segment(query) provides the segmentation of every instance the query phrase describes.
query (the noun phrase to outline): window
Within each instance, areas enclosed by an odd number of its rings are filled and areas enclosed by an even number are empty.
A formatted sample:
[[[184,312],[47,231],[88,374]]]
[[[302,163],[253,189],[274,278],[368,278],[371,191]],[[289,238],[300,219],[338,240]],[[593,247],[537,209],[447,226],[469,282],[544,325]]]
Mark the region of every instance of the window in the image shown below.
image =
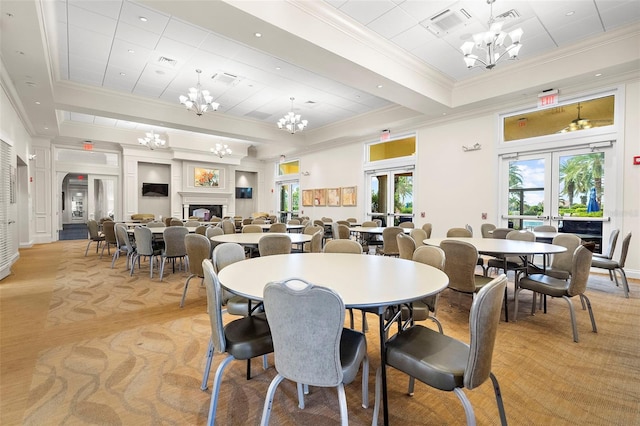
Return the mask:
[[[299,166],[299,160],[294,160],[292,161],[279,163],[278,168],[277,175],[280,176],[290,175],[295,174],[299,174],[300,167]]]
[[[368,161],[372,162],[410,156],[414,155],[416,149],[415,136],[414,136],[377,143],[368,144]]]

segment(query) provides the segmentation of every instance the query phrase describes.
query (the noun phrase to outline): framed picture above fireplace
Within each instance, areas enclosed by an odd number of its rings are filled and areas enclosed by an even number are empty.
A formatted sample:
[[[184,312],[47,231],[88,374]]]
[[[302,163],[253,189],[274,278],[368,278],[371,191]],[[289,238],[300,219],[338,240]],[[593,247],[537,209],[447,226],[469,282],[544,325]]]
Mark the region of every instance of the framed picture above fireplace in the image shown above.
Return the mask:
[[[228,187],[226,180],[226,169],[223,167],[217,167],[204,163],[185,163],[183,176],[184,182],[184,189],[205,192],[209,192],[212,190],[223,190]]]

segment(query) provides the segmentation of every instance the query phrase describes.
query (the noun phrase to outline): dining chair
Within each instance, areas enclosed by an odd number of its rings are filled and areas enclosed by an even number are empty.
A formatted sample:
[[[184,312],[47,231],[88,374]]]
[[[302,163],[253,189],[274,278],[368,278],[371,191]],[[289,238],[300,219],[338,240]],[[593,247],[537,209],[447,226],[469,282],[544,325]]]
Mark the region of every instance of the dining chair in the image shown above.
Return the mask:
[[[243,226],[247,225],[252,224],[253,220],[253,218],[246,218],[242,220],[242,226]]]
[[[209,221],[216,224],[222,221],[222,219],[216,216],[212,216]]]
[[[414,223],[409,221],[404,221],[406,222],[400,222],[398,226],[399,226],[402,228],[408,228],[412,229],[415,228],[415,224]]]
[[[351,224],[353,224],[357,223],[357,219],[353,217],[350,217],[345,220]]]
[[[539,226],[535,226],[533,229],[534,232],[557,232],[557,228],[555,226],[551,225],[537,225]]]
[[[197,220],[187,220],[182,226],[188,227],[192,227],[194,228],[200,226],[200,222]]]
[[[150,278],[153,278],[153,272],[154,264],[161,257],[162,249],[158,246],[154,245],[153,237],[151,229],[144,226],[136,226],[134,229],[134,235],[136,250],[131,262],[130,277],[134,273],[136,261],[138,262],[138,268],[140,268],[140,258],[149,258],[150,272]]]
[[[413,321],[422,321],[429,319],[435,322],[441,334],[443,331],[440,321],[436,318],[437,307],[439,299],[439,293],[413,303]],[[444,270],[446,259],[445,253],[440,247],[424,245],[415,249],[411,260],[418,262],[434,267],[440,270]],[[409,313],[407,308],[403,307],[403,320],[409,317]],[[412,385],[409,386],[412,390]]]
[[[584,294],[586,290],[592,258],[592,253],[586,247],[579,245],[572,254],[572,263],[570,275],[568,281],[564,279],[542,274],[534,274],[526,276],[520,279],[519,285],[515,292],[515,298],[514,321],[516,321],[518,312],[518,297],[521,290],[525,289],[547,296],[562,298],[567,302],[569,308],[574,342],[579,342],[578,333],[574,309],[571,298],[579,295],[583,308],[586,304],[590,316],[593,332],[597,334],[597,328],[591,305],[588,297]],[[534,297],[532,303],[532,308],[531,315],[535,314],[536,298]]]
[[[267,217],[267,221],[271,224],[273,224],[278,223],[278,219],[276,215],[270,215]]]
[[[224,232],[224,234],[232,234],[236,233],[236,231],[235,222],[228,220],[224,220],[220,223],[222,224],[221,226]]]
[[[153,228],[157,228],[164,227],[168,226],[163,222],[156,221],[146,222],[146,227]]]
[[[188,268],[188,262],[187,253],[185,245],[185,236],[189,234],[189,232],[187,228],[183,226],[171,226],[165,228],[163,232],[164,248],[161,255],[162,261],[160,271],[160,282],[163,279],[165,266],[167,260],[172,260],[173,270],[175,273],[175,262],[177,258],[185,262]]]
[[[495,239],[506,239],[506,236],[514,229],[510,228],[495,228],[492,232],[492,237]]]
[[[396,236],[399,234],[404,232],[403,228],[393,226],[395,227],[387,227],[383,229],[382,236],[383,242],[382,246],[377,247],[376,252],[378,254],[388,256],[399,256],[399,250]]]
[[[322,242],[324,234],[324,228],[319,226],[306,226],[303,231],[304,234],[312,235],[311,241],[303,244],[303,252],[318,253],[322,251]]]
[[[177,226],[184,226],[184,224],[182,221],[182,220],[175,218],[171,218],[169,225],[170,227]]]
[[[451,228],[447,231],[446,238],[452,238],[456,237],[461,238],[469,238],[473,237],[473,232],[470,226],[468,225],[464,228]],[[476,265],[481,267],[483,270],[483,275],[487,276],[487,269],[484,263],[484,258],[479,255],[476,261]]]
[[[421,228],[415,228],[411,230],[409,235],[413,238],[416,246],[416,248],[425,245],[423,241],[428,238],[426,232]]]
[[[337,387],[342,424],[348,424],[348,413],[344,385],[353,382],[362,363],[362,408],[368,408],[368,372],[369,364],[365,334],[344,327],[345,307],[341,298],[335,291],[297,279],[292,279],[281,282],[269,282],[264,289],[264,306],[273,341],[276,375],[269,386],[265,400],[261,422],[262,426],[268,425],[273,405],[274,395],[279,384],[285,379],[296,382],[298,390],[299,408],[304,409],[303,389],[309,386],[328,387]]]
[[[198,225],[195,230],[195,233],[201,235],[206,235],[206,229],[209,227],[205,225]]]
[[[496,270],[503,270],[506,275],[508,271],[515,271],[515,276],[514,281],[517,288],[518,279],[520,274],[526,272],[530,263],[527,257],[524,262],[521,256],[503,256],[490,259],[487,262],[487,269],[493,268]],[[512,230],[506,237],[507,240],[511,240],[535,242],[535,236],[533,232],[528,231]]]
[[[352,223],[347,220],[337,220],[336,223],[344,225],[350,228],[351,224]]]
[[[225,267],[229,265],[246,259],[244,248],[240,244],[234,243],[219,243],[213,250],[211,258],[215,273],[218,273]],[[253,303],[248,299],[234,294],[224,289],[222,290],[223,302],[226,307],[227,313],[232,315],[247,316],[252,312],[252,306],[258,306],[257,302]]]
[[[409,235],[402,233],[396,235],[396,241],[398,249],[398,257],[402,259],[406,259],[411,260],[414,252],[416,248],[416,244],[413,238]]]
[[[301,223],[302,222],[298,219],[291,219],[287,221],[287,224],[292,225],[300,225]]]
[[[496,229],[496,225],[489,223],[483,223],[481,226],[481,234],[483,238],[493,238],[492,232]]]
[[[629,287],[628,282],[624,268],[632,234],[629,232],[622,241],[621,252],[618,262],[612,259],[600,258],[595,258],[595,253],[590,266],[597,268],[607,269],[611,275],[613,274],[617,286],[619,285],[616,271],[620,273],[623,287],[626,298],[629,298]]]
[[[462,389],[474,390],[490,378],[493,384],[501,425],[506,426],[507,420],[498,380],[491,370],[493,353],[499,322],[501,307],[507,280],[506,275],[501,275],[490,282],[479,291],[472,304],[469,317],[470,343],[468,344],[420,325],[414,325],[404,331],[397,334],[386,343],[386,364],[415,378],[429,386],[444,391],[453,391],[462,403],[465,413],[467,425],[475,425],[475,415],[472,405]],[[387,367],[383,366],[377,370],[375,400],[373,422],[376,423],[379,409],[381,368]]]
[[[348,239],[334,239],[326,242],[326,243],[323,249],[323,253],[336,253],[359,254],[363,254],[363,249],[360,243],[354,240]],[[354,320],[353,309],[349,308],[350,322],[350,328],[353,329],[354,327]],[[364,320],[363,321],[363,330],[364,328]],[[364,318],[364,312],[362,317]]]
[[[349,239],[350,237],[350,230],[348,225],[342,224],[338,222],[333,222],[331,227],[332,229],[332,238],[335,239]]]
[[[258,250],[261,257],[265,256],[281,254],[290,254],[292,249],[291,240],[289,236],[285,234],[270,234],[268,233],[259,239],[258,244]]]
[[[185,282],[182,297],[180,303],[180,307],[181,309],[184,305],[189,283],[192,278],[199,278],[204,279],[204,273],[202,267],[202,261],[210,258],[211,252],[211,245],[208,237],[198,234],[187,234],[184,238],[184,242],[188,259],[189,271],[189,275]]]
[[[427,235],[427,239],[431,237],[432,229],[432,224],[430,223],[426,223],[421,226],[421,229],[423,229]]]
[[[619,235],[620,231],[619,229],[613,229],[611,232],[608,245],[606,250],[601,253],[593,253],[593,260],[604,259],[608,260],[612,260],[615,249]],[[613,270],[609,270],[610,281],[614,281]]]
[[[105,249],[106,247],[109,255],[111,255],[110,250],[111,246],[117,247],[117,242],[115,232],[115,222],[109,220],[104,222],[102,226],[104,237],[100,258],[102,258]]]
[[[375,246],[382,245],[382,240],[380,235],[364,232],[360,232],[361,243],[363,246],[363,251],[367,254],[369,251],[369,246]],[[361,226],[363,228],[367,228],[378,227],[377,222],[373,221],[364,221]]]
[[[88,250],[91,243],[94,242],[96,243],[96,254],[105,238],[103,234],[99,230],[99,226],[96,220],[91,219],[87,221],[88,237],[88,241],[85,252],[85,257],[87,256]]]
[[[268,232],[275,233],[285,233],[287,232],[287,228],[286,224],[282,223],[274,223],[270,225]]]
[[[120,256],[121,252],[126,254],[126,265],[127,271],[130,267],[131,259],[135,251],[135,246],[132,242],[128,235],[126,226],[122,224],[118,223],[114,227],[116,239],[116,249],[113,256],[112,261],[111,268],[113,269],[115,262]]]
[[[572,268],[573,254],[576,248],[582,244],[582,240],[577,235],[568,233],[562,233],[555,236],[552,241],[552,244],[562,246],[567,249],[565,252],[552,255],[551,264],[544,272],[547,275],[560,279],[567,280],[570,276]]]
[[[211,338],[209,344],[202,386],[203,390],[207,388],[208,376],[214,353],[226,353],[227,355],[220,363],[215,373],[207,423],[212,426],[215,422],[219,392],[224,371],[231,361],[236,359],[249,361],[253,358],[265,355],[273,352],[273,342],[266,316],[262,313],[237,319],[223,325],[222,310],[222,289],[210,259],[202,260],[202,266],[207,297],[207,310],[209,317],[211,329]]]
[[[263,233],[263,231],[262,227],[258,224],[252,224],[248,225],[244,225],[242,228],[242,233]]]

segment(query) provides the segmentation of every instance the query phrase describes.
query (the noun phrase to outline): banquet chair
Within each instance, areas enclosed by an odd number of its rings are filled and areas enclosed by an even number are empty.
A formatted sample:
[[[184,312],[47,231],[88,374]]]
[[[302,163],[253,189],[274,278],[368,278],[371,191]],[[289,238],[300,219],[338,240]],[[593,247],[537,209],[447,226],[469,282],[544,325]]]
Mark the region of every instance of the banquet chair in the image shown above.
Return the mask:
[[[447,231],[446,238],[452,238],[456,237],[461,238],[469,238],[473,237],[473,232],[470,226],[467,224],[465,228],[451,228]],[[475,264],[483,269],[483,275],[487,276],[487,269],[484,263],[484,258],[479,255]]]
[[[224,220],[221,222],[221,226],[224,232],[224,234],[232,234],[236,233],[236,231],[235,222],[228,220]]]
[[[282,223],[274,223],[270,225],[268,232],[275,233],[285,233],[287,232],[287,228],[286,224]]]
[[[222,220],[221,218],[216,216],[212,216],[209,221],[212,223],[217,224]]]
[[[483,223],[481,226],[481,234],[483,238],[493,238],[492,232],[496,229],[496,225],[489,223]]]
[[[287,221],[287,224],[292,225],[300,225],[301,223],[302,222],[298,219],[291,219]]]
[[[573,260],[573,254],[576,248],[582,244],[582,240],[574,234],[567,233],[563,233],[553,237],[552,244],[566,247],[567,251],[552,255],[551,264],[543,273],[559,279],[566,280],[569,278],[571,273]]]
[[[184,224],[182,221],[182,220],[175,218],[171,218],[170,222],[169,223],[169,227],[180,226],[184,226]]]
[[[236,243],[220,243],[213,249],[212,258],[212,262],[215,272],[218,273],[225,267],[236,262],[246,260],[244,248],[240,245]],[[223,288],[222,293],[223,299],[222,303],[226,306],[227,313],[232,315],[247,316],[251,313],[252,304],[248,299],[234,294]]]
[[[403,228],[397,227],[387,227],[383,229],[382,236],[383,242],[382,246],[377,247],[376,253],[386,256],[399,256],[399,250],[396,236],[401,233],[404,233]]]
[[[265,224],[267,223],[267,219],[263,217],[260,217],[253,219],[251,223],[254,224]]]
[[[246,225],[252,224],[253,220],[253,218],[244,218],[242,221],[241,225],[243,226]]]
[[[495,228],[492,232],[492,237],[495,239],[506,239],[506,236],[514,229],[510,228]]]
[[[224,232],[222,228],[218,226],[211,226],[206,229],[205,234],[205,235],[210,241],[211,245],[211,253],[209,257],[211,257],[214,249],[220,243],[212,241],[211,242],[210,238],[214,236],[224,235]]]
[[[324,234],[324,228],[319,226],[306,226],[303,231],[304,234],[312,235],[311,241],[303,244],[303,252],[318,253],[322,251],[322,242]]]
[[[323,249],[323,253],[337,253],[358,254],[363,254],[363,249],[360,243],[354,240],[348,239],[341,239],[335,240],[328,240]],[[350,323],[350,328],[353,329],[354,327],[354,319],[353,310],[349,307]],[[363,314],[363,325],[364,323],[364,312]],[[364,324],[363,327],[364,330]]]
[[[268,425],[277,386],[285,379],[296,382],[298,390],[299,408],[304,409],[303,387],[306,391],[308,386],[329,387],[337,387],[342,425],[348,424],[348,413],[344,385],[353,382],[362,363],[362,408],[368,408],[368,372],[369,364],[365,334],[344,327],[345,306],[340,296],[331,289],[319,286],[297,279],[293,279],[282,282],[271,282],[266,285],[264,291],[264,305],[273,340],[275,366],[277,373],[269,386],[265,400],[261,422],[262,426]]]
[[[91,219],[87,221],[88,237],[88,241],[85,252],[86,257],[88,252],[89,247],[92,242],[96,242],[96,254],[105,238],[103,233],[99,232],[99,227],[97,221]]]
[[[242,228],[242,233],[263,233],[263,231],[262,227],[258,224],[252,224],[248,225],[244,225]]]
[[[543,274],[534,274],[523,277],[520,281],[518,287],[515,292],[515,298],[514,321],[517,320],[518,306],[518,297],[521,290],[525,289],[547,296],[563,298],[568,303],[572,326],[574,343],[579,341],[578,332],[573,304],[570,298],[579,295],[583,308],[586,304],[590,316],[593,332],[597,334],[597,329],[593,313],[590,302],[585,294],[592,258],[592,253],[586,247],[579,245],[572,254],[572,263],[570,276],[568,281],[564,279],[558,278]],[[535,312],[536,299],[534,296],[532,303],[532,316]]]
[[[269,215],[267,218],[268,222],[271,224],[273,224],[278,223],[278,219],[276,215]]]
[[[457,292],[471,294],[473,297],[480,289],[491,281],[491,278],[475,274],[475,268],[477,263],[478,255],[477,249],[471,244],[463,241],[455,240],[443,240],[440,245],[441,249],[445,252],[446,259],[444,271],[449,277],[449,283],[448,288]]]
[[[344,225],[350,228],[351,224],[352,223],[347,220],[337,220],[336,223]]]
[[[289,236],[285,234],[270,234],[268,233],[259,239],[258,244],[258,250],[261,257],[265,256],[281,254],[287,254],[291,253],[292,244]]]
[[[146,222],[145,226],[151,228],[157,228],[164,227],[168,226],[165,223],[156,221]]]
[[[421,226],[421,229],[423,229],[427,235],[427,239],[431,237],[432,229],[432,224],[430,223],[426,223]]]
[[[198,225],[195,230],[195,233],[201,235],[206,235],[206,231],[207,227],[206,225]]]
[[[353,224],[357,223],[357,219],[353,217],[350,217],[345,220],[351,224]]]
[[[612,259],[598,258],[594,256],[591,262],[591,267],[606,269],[613,274],[617,286],[619,286],[616,271],[620,272],[622,283],[626,298],[629,298],[629,289],[628,282],[624,268],[632,233],[628,233],[623,240],[622,244],[620,257],[618,261]]]
[[[195,227],[193,228],[200,226],[200,222],[197,220],[188,220],[181,226],[190,227]]]
[[[215,422],[218,399],[223,373],[228,364],[235,359],[249,361],[253,358],[265,355],[273,352],[273,342],[266,316],[262,313],[237,319],[223,325],[222,312],[222,290],[216,273],[210,260],[204,259],[202,265],[207,296],[207,309],[209,316],[211,328],[211,338],[209,344],[205,369],[202,386],[203,390],[207,388],[208,376],[214,353],[226,353],[227,355],[220,363],[215,373],[207,423],[212,426]]]
[[[428,239],[426,232],[421,228],[416,228],[411,230],[409,235],[413,238],[416,246],[416,248],[424,245],[424,244],[423,240]]]
[[[612,260],[620,230],[618,229],[613,229],[610,235],[609,239],[609,243],[607,249],[600,254],[596,253],[593,254],[592,267],[593,265],[593,260],[599,260],[601,259]],[[609,269],[609,275],[612,282],[614,279],[613,270]]]
[[[445,391],[453,391],[462,403],[465,413],[467,425],[476,425],[473,407],[462,389],[474,390],[490,378],[493,384],[501,425],[508,425],[498,380],[491,371],[492,359],[499,322],[501,304],[507,279],[504,274],[494,279],[479,291],[472,304],[469,319],[470,341],[469,345],[463,342],[420,325],[415,325],[391,338],[386,345],[386,364],[416,378],[431,387]],[[376,398],[373,419],[376,423],[379,409],[380,381],[381,372],[379,368],[376,375]]]
[[[104,222],[102,226],[104,237],[100,258],[102,258],[103,254],[105,248],[107,248],[108,254],[111,255],[110,250],[111,246],[117,247],[117,242],[115,232],[115,223],[109,220]]]
[[[160,271],[160,282],[163,278],[165,265],[167,260],[171,260],[173,265],[173,270],[175,273],[175,260],[178,259],[185,262],[188,267],[188,262],[187,253],[185,245],[185,237],[189,232],[187,228],[183,226],[171,226],[164,229],[163,233],[164,245],[164,249],[161,256],[162,260]]]
[[[116,224],[114,230],[115,228],[116,242],[117,242],[115,251],[112,260],[111,268],[113,269],[115,262],[120,256],[121,253],[126,253],[126,263],[127,271],[130,267],[131,259],[135,251],[135,246],[132,242],[127,232],[126,226],[122,224]]]
[[[362,232],[360,233],[361,243],[363,247],[363,252],[368,253],[369,251],[369,246],[377,246],[382,244],[381,236],[374,234]],[[364,228],[378,227],[377,222],[373,221],[364,221],[361,226]]]
[[[520,274],[526,272],[529,264],[529,260],[523,263],[523,259],[519,256],[507,256],[505,257],[498,257],[488,260],[487,265],[487,269],[492,268],[498,270],[502,269],[506,275],[509,270],[515,271],[515,276],[514,281],[517,288],[518,280]],[[513,240],[535,242],[535,236],[532,232],[528,231],[512,230],[506,237],[507,240]]]
[[[186,248],[186,252],[189,260],[189,275],[185,282],[182,297],[180,303],[180,309],[184,306],[187,291],[190,280],[197,277],[204,279],[204,273],[202,267],[202,261],[210,258],[211,252],[211,247],[210,240],[205,236],[198,234],[187,234],[184,238],[184,243]]]
[[[333,239],[349,239],[350,237],[350,233],[349,226],[347,225],[336,222],[333,222],[331,228],[332,226],[332,235]]]
[[[406,222],[400,222],[398,226],[402,227],[403,228],[411,228],[411,229],[415,228],[415,224],[414,223],[409,221],[404,221]]]
[[[136,250],[131,262],[130,276],[134,274],[136,260],[138,262],[138,266],[140,269],[140,257],[149,258],[150,272],[150,278],[153,278],[153,272],[154,264],[162,254],[162,251],[160,247],[154,245],[152,232],[149,228],[141,226],[136,226],[134,229],[134,235]]]
[[[437,305],[439,298],[439,293],[434,295],[413,303],[413,321],[421,321],[429,319],[435,322],[441,334],[442,332],[442,326],[439,320],[435,317],[437,309]],[[444,270],[445,260],[446,259],[444,251],[439,247],[426,245],[417,248],[413,253],[412,260],[434,267],[440,270]],[[407,308],[403,306],[402,314],[403,320],[407,319],[409,312]],[[412,384],[409,389],[413,389]]]
[[[557,228],[555,226],[551,225],[537,225],[539,226],[535,226],[533,229],[534,232],[557,232]]]
[[[416,248],[416,244],[412,237],[404,233],[400,233],[396,235],[398,251],[399,255],[397,256],[402,259],[406,259],[411,260],[414,252]]]

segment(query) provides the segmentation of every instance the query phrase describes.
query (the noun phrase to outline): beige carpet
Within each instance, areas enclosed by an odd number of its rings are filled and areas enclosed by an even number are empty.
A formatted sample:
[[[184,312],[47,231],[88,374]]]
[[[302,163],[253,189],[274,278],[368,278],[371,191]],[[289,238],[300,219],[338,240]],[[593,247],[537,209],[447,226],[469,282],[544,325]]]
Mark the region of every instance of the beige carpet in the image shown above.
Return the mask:
[[[122,258],[112,270],[106,252],[102,260],[92,252],[84,258],[85,241],[68,241],[22,251],[14,275],[0,283],[3,310],[19,300],[21,310],[29,311],[28,303],[48,297],[48,312],[32,311],[33,321],[35,339],[10,338],[11,317],[3,316],[3,400],[10,388],[5,379],[26,384],[25,404],[2,402],[3,424],[105,424],[205,424],[211,391],[202,392],[200,386],[209,331],[204,290],[193,280],[184,310],[178,307],[186,272],[168,273],[165,280],[149,279],[147,263],[130,278]],[[640,284],[631,282],[631,299],[624,299],[623,292],[605,277],[593,275],[587,294],[592,301],[599,333],[592,333],[588,313],[579,309],[579,300],[575,301],[581,343],[573,343],[567,306],[563,300],[550,300],[547,314],[530,315],[531,293],[522,292],[518,322],[500,323],[492,368],[501,383],[508,420],[513,425],[568,424],[619,425],[640,424],[640,339],[638,315],[640,304]],[[464,424],[464,412],[456,396],[417,384],[414,398],[406,397],[407,376],[388,368],[390,424]],[[216,423],[222,425],[259,424],[266,388],[275,374],[273,367],[264,372],[258,359],[253,361],[253,380],[245,381],[245,362],[234,361],[224,374]],[[312,388],[304,410],[298,410],[294,383],[283,382],[277,391],[271,425],[339,424],[336,390]],[[446,333],[468,341],[468,313],[470,298],[443,293],[438,314]],[[467,393],[474,407],[478,425],[500,424],[491,384],[487,383]],[[350,422],[354,425],[371,424],[372,408],[360,408],[360,376],[346,388]],[[375,315],[368,318],[372,330],[367,334],[371,363],[369,399],[373,405],[374,374],[380,362]],[[38,256],[57,256],[57,267],[49,284],[28,278],[29,268],[38,267]],[[10,369],[4,361],[16,357],[22,349],[27,357],[18,372]],[[33,297],[17,299],[27,289],[41,289]],[[27,358],[28,349],[35,352],[32,361]],[[212,371],[223,357],[216,355]],[[23,326],[31,322],[27,317],[19,323]]]

